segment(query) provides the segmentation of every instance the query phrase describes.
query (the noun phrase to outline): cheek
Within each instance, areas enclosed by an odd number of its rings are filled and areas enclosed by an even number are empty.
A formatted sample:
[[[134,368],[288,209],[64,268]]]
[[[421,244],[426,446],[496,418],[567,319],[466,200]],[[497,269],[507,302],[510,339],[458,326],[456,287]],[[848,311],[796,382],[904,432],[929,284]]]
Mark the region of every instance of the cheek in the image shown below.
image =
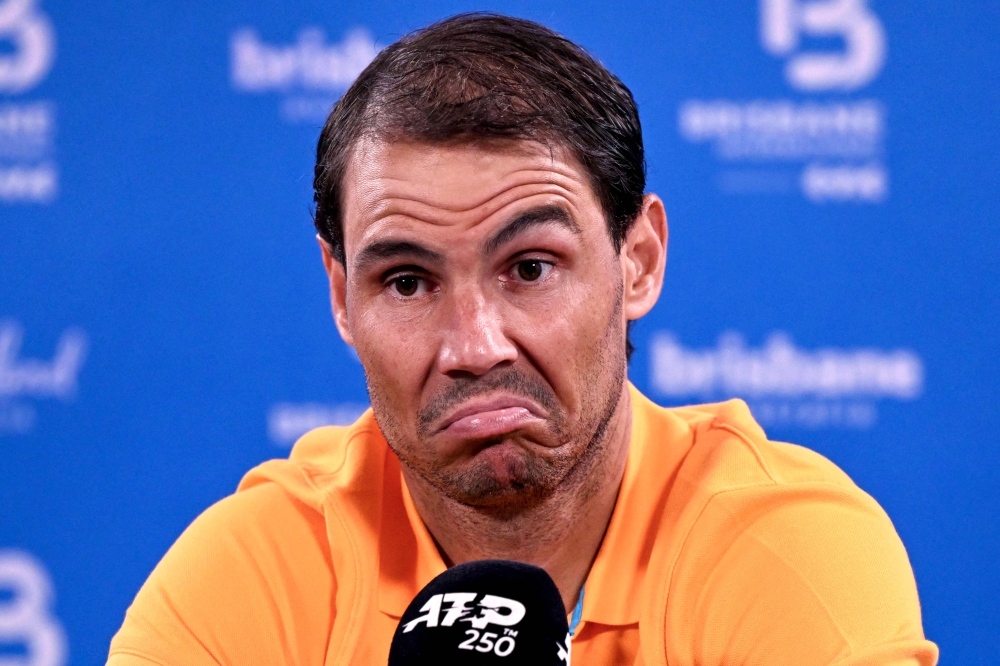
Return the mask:
[[[399,413],[416,410],[422,384],[433,355],[434,341],[429,339],[427,327],[420,322],[400,318],[398,310],[391,312],[378,304],[377,299],[373,302],[358,303],[348,302],[348,320],[355,347],[366,373],[371,390],[378,393],[384,407]]]
[[[567,285],[550,296],[515,309],[510,316],[509,333],[525,351],[557,392],[567,404],[579,406],[581,394],[603,367],[607,353],[609,326],[618,326],[618,321],[614,316],[618,292],[613,275],[598,283],[576,282]]]

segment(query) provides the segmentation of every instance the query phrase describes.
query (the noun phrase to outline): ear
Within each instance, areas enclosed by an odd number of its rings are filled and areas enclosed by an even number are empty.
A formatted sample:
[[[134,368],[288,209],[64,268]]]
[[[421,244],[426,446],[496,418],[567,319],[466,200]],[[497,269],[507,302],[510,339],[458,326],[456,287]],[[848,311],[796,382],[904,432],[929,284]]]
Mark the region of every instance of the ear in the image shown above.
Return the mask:
[[[664,206],[660,198],[653,194],[646,194],[643,200],[643,207],[627,236],[620,255],[624,279],[623,309],[627,321],[636,320],[648,313],[658,300],[662,287],[667,253],[668,231],[667,218]]]
[[[346,301],[346,271],[344,266],[333,256],[332,251],[327,242],[317,235],[317,240],[321,250],[323,263],[328,276],[330,288],[331,307],[334,320],[341,337],[345,343],[353,347],[353,340],[348,325]]]

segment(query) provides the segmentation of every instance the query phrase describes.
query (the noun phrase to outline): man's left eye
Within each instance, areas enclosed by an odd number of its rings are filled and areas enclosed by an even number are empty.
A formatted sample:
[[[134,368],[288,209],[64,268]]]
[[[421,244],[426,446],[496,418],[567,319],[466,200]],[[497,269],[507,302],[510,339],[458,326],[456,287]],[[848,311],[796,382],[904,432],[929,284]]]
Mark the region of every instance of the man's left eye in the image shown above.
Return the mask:
[[[524,281],[531,282],[541,279],[553,267],[549,263],[538,260],[524,260],[516,264],[515,268],[515,272],[518,278]]]

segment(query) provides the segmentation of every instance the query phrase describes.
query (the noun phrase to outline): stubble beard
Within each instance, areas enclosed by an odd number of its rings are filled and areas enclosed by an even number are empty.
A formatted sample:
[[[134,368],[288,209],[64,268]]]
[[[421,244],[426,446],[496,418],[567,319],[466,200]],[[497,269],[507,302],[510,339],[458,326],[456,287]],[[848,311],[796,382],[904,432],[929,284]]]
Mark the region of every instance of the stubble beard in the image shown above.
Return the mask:
[[[591,376],[579,379],[585,387],[581,404],[581,418],[574,424],[569,423],[552,389],[541,378],[529,375],[512,366],[496,370],[480,377],[458,380],[419,411],[416,438],[406,436],[392,405],[376,378],[367,375],[369,395],[376,419],[389,445],[406,468],[449,500],[469,508],[486,518],[509,521],[542,505],[556,493],[575,494],[575,502],[584,502],[597,491],[600,475],[593,472],[604,461],[610,425],[620,404],[626,377],[625,337],[619,326],[623,293],[620,284],[615,305],[604,335],[590,351],[593,355]],[[430,426],[448,409],[474,396],[488,394],[502,390],[533,399],[549,412],[549,438],[558,444],[543,457],[524,444],[508,447],[501,460],[505,466],[503,479],[499,478],[492,462],[474,457],[471,463],[458,470],[449,470],[431,457],[420,454],[434,450],[429,442]],[[475,454],[487,447],[519,440],[518,433],[479,442]]]

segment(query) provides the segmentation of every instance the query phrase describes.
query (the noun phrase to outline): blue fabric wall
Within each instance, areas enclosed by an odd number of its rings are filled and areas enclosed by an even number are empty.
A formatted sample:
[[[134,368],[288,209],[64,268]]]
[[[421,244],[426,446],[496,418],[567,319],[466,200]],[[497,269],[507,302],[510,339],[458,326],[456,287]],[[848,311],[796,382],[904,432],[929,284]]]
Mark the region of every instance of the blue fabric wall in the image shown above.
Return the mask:
[[[313,425],[351,421],[367,403],[362,370],[333,327],[310,216],[312,155],[324,113],[379,47],[435,19],[470,8],[501,10],[541,21],[588,47],[632,88],[640,106],[648,154],[650,190],[663,195],[670,216],[671,242],[665,292],[655,311],[636,326],[631,380],[663,405],[744,396],[772,437],[809,445],[834,460],[886,508],[907,545],[921,593],[927,635],[941,645],[945,663],[987,663],[1000,651],[997,404],[1000,390],[996,325],[1000,314],[1000,135],[1000,8],[985,0],[943,3],[926,0],[604,0],[317,2],[0,0],[0,621],[0,657],[21,657],[34,666],[100,663],[132,597],[167,547],[202,509],[233,490],[244,471],[262,460],[285,455],[293,439]]]

